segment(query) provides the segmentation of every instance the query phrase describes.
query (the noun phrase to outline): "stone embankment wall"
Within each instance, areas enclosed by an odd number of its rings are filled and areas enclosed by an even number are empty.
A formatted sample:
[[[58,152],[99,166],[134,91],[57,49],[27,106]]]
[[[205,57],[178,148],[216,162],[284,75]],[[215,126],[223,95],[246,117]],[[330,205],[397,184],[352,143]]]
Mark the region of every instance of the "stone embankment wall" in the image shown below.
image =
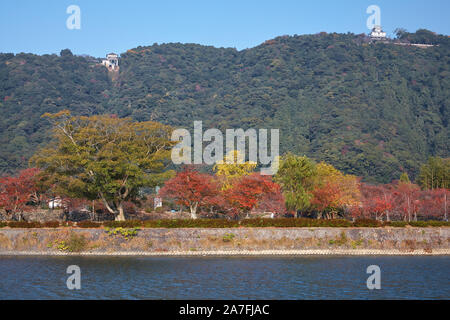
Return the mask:
[[[0,229],[0,254],[118,254],[168,255],[173,254],[450,254],[450,227],[417,228],[413,227],[399,228],[388,228],[383,228],[219,228],[141,229],[134,234],[126,229],[113,229],[114,233],[102,228],[98,229],[64,228],[14,229],[4,228]]]

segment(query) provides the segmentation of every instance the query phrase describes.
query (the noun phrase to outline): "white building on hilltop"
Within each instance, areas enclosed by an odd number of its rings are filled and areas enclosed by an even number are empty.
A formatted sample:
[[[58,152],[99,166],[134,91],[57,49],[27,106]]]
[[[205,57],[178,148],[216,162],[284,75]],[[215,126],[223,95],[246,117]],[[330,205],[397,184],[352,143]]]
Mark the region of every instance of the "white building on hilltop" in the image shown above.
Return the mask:
[[[383,31],[381,27],[382,26],[376,25],[372,30],[369,36],[370,36],[371,39],[377,40],[386,39],[386,32]]]
[[[113,70],[117,69],[118,67],[118,55],[114,53],[108,53],[105,60],[102,60],[102,64],[106,66],[108,69]]]

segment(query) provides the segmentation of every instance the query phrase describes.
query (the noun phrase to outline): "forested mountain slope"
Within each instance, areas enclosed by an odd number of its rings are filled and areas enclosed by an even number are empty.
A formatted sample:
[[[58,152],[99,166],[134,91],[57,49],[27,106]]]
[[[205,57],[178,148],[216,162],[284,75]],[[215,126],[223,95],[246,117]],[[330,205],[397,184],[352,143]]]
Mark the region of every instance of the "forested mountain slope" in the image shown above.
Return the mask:
[[[192,44],[166,44],[135,48],[121,54],[119,79],[112,83],[105,67],[97,65],[89,59],[73,56],[65,50],[61,56],[24,54],[16,55],[0,54],[0,108],[2,112],[0,123],[0,172],[7,172],[24,165],[38,144],[48,137],[48,126],[39,116],[45,112],[53,112],[67,108],[78,114],[109,113],[132,117],[137,120],[151,119],[178,126],[192,128],[194,120],[203,120],[205,128],[214,127],[224,130],[228,128],[280,128],[281,152],[290,151],[326,161],[346,172],[363,176],[366,181],[389,182],[406,170],[413,178],[429,155],[449,157],[448,136],[450,78],[449,62],[450,44],[448,36],[439,36],[423,30],[413,34],[403,34],[402,37],[438,45],[428,48],[396,45],[392,43],[369,43],[364,35],[344,34],[324,34],[279,37],[253,48],[240,51],[228,48],[217,48]]]

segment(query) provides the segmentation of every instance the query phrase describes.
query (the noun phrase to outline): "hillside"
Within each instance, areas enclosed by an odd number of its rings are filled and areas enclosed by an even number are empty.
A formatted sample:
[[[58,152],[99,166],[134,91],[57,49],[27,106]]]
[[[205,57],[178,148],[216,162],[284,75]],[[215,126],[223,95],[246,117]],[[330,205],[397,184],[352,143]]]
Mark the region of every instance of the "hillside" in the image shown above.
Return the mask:
[[[446,36],[441,36],[422,30],[413,34],[403,33],[402,39],[419,39],[425,43],[439,45],[427,49],[380,43],[368,43],[364,35],[344,34],[325,34],[278,37],[253,48],[240,51],[233,49],[174,43],[134,48],[120,55],[120,77],[112,83],[105,68],[83,57],[72,56],[69,51],[63,50],[62,55],[0,54],[0,108],[2,112],[0,123],[0,174],[26,165],[26,161],[38,145],[47,140],[49,126],[39,116],[45,112],[53,112],[67,108],[78,114],[112,113],[140,120],[152,119],[177,126],[192,128],[193,120],[204,120],[204,127],[229,128],[280,128],[281,150],[307,155],[317,160],[325,160],[343,171],[363,176],[366,181],[388,182],[405,170],[413,177],[429,155],[449,157],[448,126],[450,97],[449,70],[450,39]]]

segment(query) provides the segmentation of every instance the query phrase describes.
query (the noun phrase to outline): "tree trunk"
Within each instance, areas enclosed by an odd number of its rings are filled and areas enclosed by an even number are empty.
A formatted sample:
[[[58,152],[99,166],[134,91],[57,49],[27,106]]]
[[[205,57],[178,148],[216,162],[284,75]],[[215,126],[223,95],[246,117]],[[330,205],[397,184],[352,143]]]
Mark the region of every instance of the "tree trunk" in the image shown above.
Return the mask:
[[[445,192],[444,197],[444,221],[448,221],[447,214],[447,195]]]
[[[127,220],[125,218],[123,207],[122,204],[119,204],[118,207],[118,213],[115,218],[115,221],[123,221]]]
[[[198,204],[196,203],[192,205],[190,205],[190,210],[191,218],[193,219],[197,219],[197,213],[196,215],[197,206]]]

